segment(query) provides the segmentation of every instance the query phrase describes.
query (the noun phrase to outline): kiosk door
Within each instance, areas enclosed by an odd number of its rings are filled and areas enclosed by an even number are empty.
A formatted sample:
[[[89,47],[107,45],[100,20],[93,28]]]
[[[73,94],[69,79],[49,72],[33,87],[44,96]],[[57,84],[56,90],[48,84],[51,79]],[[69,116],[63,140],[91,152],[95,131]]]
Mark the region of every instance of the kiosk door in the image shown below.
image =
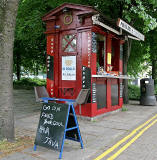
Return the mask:
[[[64,32],[60,33],[60,37],[59,60],[59,97],[73,99],[77,97],[77,84],[76,86],[77,80],[77,74],[78,70],[77,63],[78,60],[77,55],[77,34],[74,32],[66,31],[68,32]]]

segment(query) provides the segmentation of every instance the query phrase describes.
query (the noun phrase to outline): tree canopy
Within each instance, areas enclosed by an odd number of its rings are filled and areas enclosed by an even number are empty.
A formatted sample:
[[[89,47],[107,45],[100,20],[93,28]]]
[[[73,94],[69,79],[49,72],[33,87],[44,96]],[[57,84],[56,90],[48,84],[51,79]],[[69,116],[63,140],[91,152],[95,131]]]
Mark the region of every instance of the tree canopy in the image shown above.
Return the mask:
[[[111,18],[116,19],[119,17],[123,19],[129,23],[141,32],[145,34],[146,38],[145,42],[138,42],[132,41],[133,44],[131,48],[131,56],[128,55],[129,62],[128,65],[128,73],[135,76],[148,65],[152,64],[152,59],[154,56],[156,50],[151,43],[152,36],[155,44],[156,39],[154,35],[155,29],[157,26],[156,16],[157,2],[156,0],[98,0],[100,1],[94,0],[60,0],[21,0],[20,2],[17,19],[16,31],[14,53],[14,68],[17,69],[18,65],[22,66],[27,70],[32,71],[37,74],[38,69],[44,68],[45,64],[45,50],[46,42],[44,33],[45,27],[41,19],[44,14],[65,2],[82,4],[86,5],[90,5],[94,7],[104,14]],[[143,65],[145,61],[147,61],[147,65]]]

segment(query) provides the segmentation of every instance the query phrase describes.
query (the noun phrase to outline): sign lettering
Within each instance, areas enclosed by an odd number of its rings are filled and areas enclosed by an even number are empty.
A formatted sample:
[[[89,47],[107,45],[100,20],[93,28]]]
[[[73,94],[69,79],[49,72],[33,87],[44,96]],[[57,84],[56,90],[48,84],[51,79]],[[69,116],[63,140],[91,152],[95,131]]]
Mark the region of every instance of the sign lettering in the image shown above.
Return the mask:
[[[117,23],[119,27],[126,31],[132,35],[143,41],[144,41],[145,38],[146,37],[134,28],[128,24],[124,21],[120,19],[118,19],[118,23]]]

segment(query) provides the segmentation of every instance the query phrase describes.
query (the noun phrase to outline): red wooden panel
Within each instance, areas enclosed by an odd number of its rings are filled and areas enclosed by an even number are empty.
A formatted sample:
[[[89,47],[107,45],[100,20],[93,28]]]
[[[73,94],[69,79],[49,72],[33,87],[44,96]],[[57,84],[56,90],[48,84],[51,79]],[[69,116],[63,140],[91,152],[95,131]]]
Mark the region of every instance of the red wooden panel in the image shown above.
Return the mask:
[[[78,104],[75,108],[76,114],[79,115],[85,116],[88,117],[92,117],[91,108],[92,110],[91,105],[89,102],[88,104],[84,104],[80,106]],[[81,110],[80,108],[81,106]]]
[[[54,79],[55,83],[54,84],[54,88],[55,90],[54,91],[55,97],[58,97],[59,91],[59,33],[56,33],[55,36],[55,48],[54,63]]]
[[[111,79],[107,79],[107,107],[110,111],[111,105]]]
[[[96,68],[97,58],[96,53],[92,53],[91,56],[91,63],[92,61],[91,66],[91,74],[94,75],[97,73]]]
[[[47,90],[50,97],[54,97],[54,81],[51,80],[47,78]]]
[[[119,60],[119,73],[120,71],[122,75],[123,72],[123,61],[121,60]]]
[[[55,21],[50,21],[46,23],[46,32],[51,32],[49,31],[54,32],[55,32]]]
[[[104,35],[105,37],[107,34],[107,33],[103,31],[100,27],[94,26],[92,28],[92,32],[93,32]]]
[[[112,43],[112,36],[109,34],[107,34],[106,42],[107,40],[106,49],[106,71],[108,71],[108,67],[111,65],[107,64],[107,63],[108,58],[107,60],[108,56],[107,58],[109,52],[110,54],[112,51],[111,47]]]
[[[119,98],[119,106],[122,107],[123,103],[123,98]]]
[[[91,66],[91,43],[92,45],[91,40],[92,37],[91,36],[91,31],[86,31],[88,32],[82,32],[82,65],[90,68]]]
[[[54,56],[55,44],[55,36],[53,35],[48,35],[47,38],[47,54],[53,56]]]
[[[112,71],[119,71],[119,67],[120,53],[120,40],[118,40],[114,38],[112,40],[112,47],[114,50],[114,55],[112,57],[112,64],[111,65],[113,66]]]

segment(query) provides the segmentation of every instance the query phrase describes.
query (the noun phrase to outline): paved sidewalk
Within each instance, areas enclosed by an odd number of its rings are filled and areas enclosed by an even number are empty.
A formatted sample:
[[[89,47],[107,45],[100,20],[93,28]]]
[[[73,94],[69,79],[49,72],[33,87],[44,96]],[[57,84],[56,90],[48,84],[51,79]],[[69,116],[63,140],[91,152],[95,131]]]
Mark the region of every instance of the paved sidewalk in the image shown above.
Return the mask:
[[[63,156],[62,160],[88,160],[93,159],[94,155],[98,155],[107,149],[130,132],[131,131],[145,121],[157,113],[157,106],[140,106],[137,101],[132,101],[131,104],[125,106],[129,110],[123,112],[120,110],[106,115],[96,120],[90,121],[78,119],[81,132],[84,144],[84,149],[80,149],[80,145],[79,143],[66,140],[64,145]],[[39,119],[41,104],[35,103],[34,91],[30,90],[14,90],[15,116],[15,120],[16,136],[25,136],[23,135],[35,137],[37,127]],[[21,151],[15,152],[1,159],[4,160],[54,160],[58,159],[59,153],[55,151],[45,148],[38,146],[37,151],[33,151],[33,144],[32,146]]]

